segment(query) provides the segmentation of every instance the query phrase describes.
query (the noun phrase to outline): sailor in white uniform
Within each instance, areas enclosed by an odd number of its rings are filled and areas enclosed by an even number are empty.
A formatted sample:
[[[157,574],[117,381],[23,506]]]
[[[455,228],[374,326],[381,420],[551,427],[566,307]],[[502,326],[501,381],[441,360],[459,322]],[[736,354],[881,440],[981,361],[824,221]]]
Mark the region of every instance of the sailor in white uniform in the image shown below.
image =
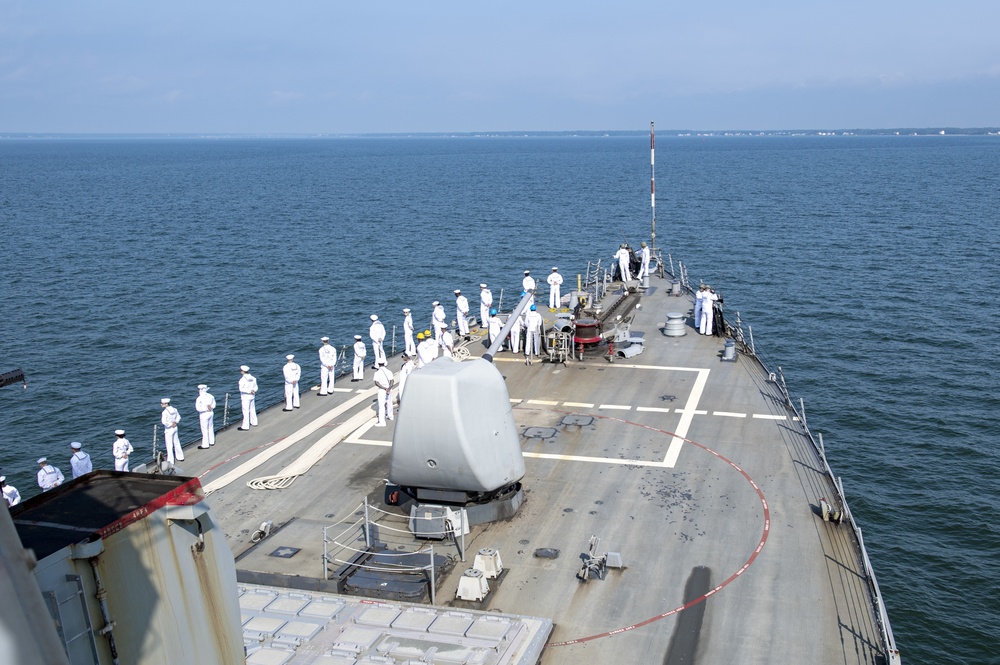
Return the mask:
[[[696,331],[700,332],[703,308],[703,300],[706,288],[706,284],[701,284],[698,291],[695,294],[694,317],[694,326]]]
[[[199,419],[202,438],[200,448],[206,449],[215,444],[214,421],[214,410],[216,407],[215,397],[208,392],[209,388],[206,384],[200,384],[197,386],[199,394],[195,402],[195,408],[199,415]]]
[[[73,442],[69,445],[73,451],[70,461],[72,472],[72,478],[77,478],[93,470],[91,458],[88,453],[82,451],[82,444],[79,442]]]
[[[386,331],[384,326],[375,313],[370,316],[372,323],[370,327],[369,334],[372,341],[373,351],[373,360],[376,364],[386,361],[386,357],[383,344],[386,335]]]
[[[21,497],[18,490],[14,487],[6,484],[6,476],[0,476],[0,490],[4,499],[5,499],[9,508],[20,503]]]
[[[285,403],[284,411],[291,411],[295,408],[300,408],[300,397],[299,384],[301,376],[301,366],[294,362],[294,355],[289,353],[286,357],[286,363],[283,368]]]
[[[561,301],[561,286],[563,282],[563,277],[558,272],[558,267],[553,267],[552,271],[546,280],[549,286],[549,308],[554,311],[560,307]]]
[[[480,330],[488,330],[488,322],[493,302],[493,296],[491,290],[488,289],[486,283],[481,283],[480,286],[481,291],[480,294],[480,318],[479,322]]]
[[[525,293],[532,291],[529,301],[529,305],[534,303],[534,291],[537,285],[535,280],[530,275],[530,270],[524,270],[524,277],[522,281],[522,288]]]
[[[640,269],[635,279],[641,280],[649,276],[650,250],[645,241],[641,242],[641,249],[640,254],[641,264]]]
[[[354,351],[353,370],[353,375],[352,382],[361,381],[364,377],[364,361],[367,354],[366,346],[362,340],[362,336],[359,334],[354,336],[355,342],[353,347]]]
[[[526,364],[532,365],[532,355],[540,356],[540,338],[543,321],[541,314],[537,310],[536,305],[532,304],[525,318],[525,348]]]
[[[435,360],[438,356],[439,346],[429,333],[429,330],[418,334],[418,339],[422,340],[417,345],[417,367],[423,367]]]
[[[468,321],[469,307],[468,299],[462,295],[461,290],[457,289],[454,291],[456,298],[456,309],[457,333],[459,336],[467,339],[469,335],[469,325]]]
[[[397,403],[401,403],[406,382],[407,379],[414,370],[416,366],[413,357],[406,353],[405,352],[402,356],[403,363],[398,374],[398,385],[396,401]]]
[[[255,404],[255,395],[258,390],[258,386],[256,378],[250,374],[250,368],[245,365],[240,366],[241,375],[239,386],[243,418],[242,424],[238,429],[242,431],[247,431],[252,426],[257,426],[258,422]]]
[[[444,329],[447,327],[445,310],[438,300],[433,302],[432,322],[432,328],[434,332],[434,338],[437,344],[443,347],[442,336]]]
[[[61,485],[65,478],[60,470],[48,463],[46,457],[40,457],[37,462],[39,466],[39,470],[37,473],[37,482],[42,491],[47,491]]]
[[[441,344],[441,348],[443,356],[451,358],[454,352],[454,335],[450,332],[449,325],[445,322],[442,327]]]
[[[714,310],[714,304],[719,299],[717,294],[712,290],[710,286],[706,285],[704,294],[702,297],[702,308],[700,328],[701,335],[713,335]]]
[[[515,354],[521,350],[521,341],[524,325],[524,310],[512,326],[509,335],[509,337],[511,352]],[[521,299],[527,293],[523,292],[521,294]]]
[[[378,412],[376,424],[377,427],[386,427],[386,419],[390,420],[394,419],[392,395],[393,379],[393,375],[384,362],[379,362],[374,375],[374,382],[378,390],[377,394]]]
[[[178,427],[181,417],[177,409],[170,405],[170,398],[163,398],[161,401],[161,423],[164,428],[164,443],[167,453],[168,462],[172,465],[175,461],[183,461],[185,458],[179,440]]]
[[[500,334],[504,325],[501,321],[495,308],[491,308],[489,312],[488,327],[488,336],[490,347]]]
[[[405,353],[412,357],[416,354],[416,345],[414,339],[414,326],[410,308],[404,308],[403,311],[404,316],[403,327],[405,346]]]
[[[321,338],[322,345],[319,350],[319,358],[321,365],[321,379],[319,395],[326,396],[334,391],[335,375],[335,369],[337,357],[336,348],[329,343],[329,338],[325,336]]]
[[[116,439],[113,445],[113,455],[115,462],[115,471],[129,472],[129,456],[134,450],[127,438],[125,438],[125,431],[121,429],[115,430]]]
[[[613,257],[618,260],[620,274],[620,278],[623,282],[630,281],[632,278],[630,270],[630,252],[623,243]]]

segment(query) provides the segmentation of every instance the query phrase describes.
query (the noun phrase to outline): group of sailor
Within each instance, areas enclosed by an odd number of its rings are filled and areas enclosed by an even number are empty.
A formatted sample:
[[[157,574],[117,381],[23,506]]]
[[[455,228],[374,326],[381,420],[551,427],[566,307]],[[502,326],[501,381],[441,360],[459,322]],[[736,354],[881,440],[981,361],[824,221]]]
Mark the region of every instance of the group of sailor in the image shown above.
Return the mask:
[[[384,344],[386,329],[377,314],[371,314],[369,333],[373,352],[374,382],[379,391],[377,427],[394,418],[394,406],[399,403],[409,374],[441,356],[452,357],[455,351],[456,334],[452,332],[444,307],[439,301],[433,301],[428,329],[416,333],[410,308],[402,308],[405,347],[398,376],[397,398],[393,400],[394,376],[388,367]],[[543,321],[532,296],[529,309],[521,314],[510,335],[510,351],[517,353],[523,348],[527,364],[531,365],[533,356],[540,356]],[[171,464],[185,459],[178,432],[181,415],[168,396],[160,401],[167,461]],[[200,449],[207,449],[215,445],[214,413],[216,401],[207,384],[199,384],[195,404],[202,435]],[[258,425],[255,401],[258,385],[248,365],[241,365],[239,387],[243,420],[238,430],[245,431]],[[338,352],[325,335],[319,348],[320,376],[319,396],[333,394]],[[285,403],[283,411],[291,411],[300,408],[300,384],[302,371],[293,354],[288,354],[283,369]],[[480,283],[480,328],[486,330],[491,345],[503,326],[487,283]],[[460,289],[455,289],[457,337],[470,340],[470,302]],[[129,471],[129,457],[134,451],[123,430],[118,428],[112,450],[115,471]],[[58,486],[65,480],[62,472],[43,457],[38,460],[37,482],[43,492]],[[73,452],[70,462],[74,479],[94,469],[90,458],[78,441],[69,444]],[[362,335],[354,335],[353,381],[363,381],[367,348]],[[563,277],[554,266],[546,281],[549,286],[549,306],[553,311],[560,306]],[[20,495],[16,489],[5,484],[6,476],[0,476],[0,487],[9,505],[19,503]],[[524,270],[522,297],[538,286],[528,270]]]
[[[66,480],[62,471],[48,461],[47,457],[43,456],[37,460],[38,469],[36,477],[38,486],[45,492],[59,486]],[[72,478],[77,478],[91,472],[94,468],[90,455],[84,451],[81,443],[75,441],[68,444],[71,450],[70,465]],[[6,476],[0,474],[0,490],[8,506],[17,505],[21,500],[21,495],[15,487],[6,483]]]
[[[718,295],[708,284],[701,284],[698,291],[695,293],[694,324],[696,330],[703,335],[713,335],[713,330],[715,303],[720,300]]]
[[[651,255],[650,249],[645,241],[643,241],[637,254],[640,264],[638,271],[634,276],[631,271],[632,253],[629,247],[626,243],[622,243],[612,258],[617,260],[619,270],[618,274],[621,281],[629,281],[633,279],[641,281],[649,276],[649,267]]]

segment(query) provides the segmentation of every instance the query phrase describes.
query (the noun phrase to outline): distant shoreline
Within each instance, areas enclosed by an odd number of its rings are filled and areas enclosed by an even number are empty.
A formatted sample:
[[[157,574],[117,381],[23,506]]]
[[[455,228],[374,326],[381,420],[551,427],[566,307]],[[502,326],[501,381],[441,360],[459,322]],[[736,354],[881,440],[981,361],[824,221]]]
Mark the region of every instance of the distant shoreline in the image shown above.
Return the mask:
[[[260,140],[277,139],[281,140],[419,138],[618,138],[644,137],[649,135],[648,130],[567,130],[563,131],[492,131],[470,132],[397,132],[375,133],[180,133],[71,133],[49,132],[0,132],[0,140],[99,140],[104,139],[155,140]],[[769,137],[822,136],[826,137],[861,136],[1000,136],[1000,127],[982,128],[929,127],[925,128],[853,129],[740,130],[708,130],[658,129],[655,133],[660,137]]]

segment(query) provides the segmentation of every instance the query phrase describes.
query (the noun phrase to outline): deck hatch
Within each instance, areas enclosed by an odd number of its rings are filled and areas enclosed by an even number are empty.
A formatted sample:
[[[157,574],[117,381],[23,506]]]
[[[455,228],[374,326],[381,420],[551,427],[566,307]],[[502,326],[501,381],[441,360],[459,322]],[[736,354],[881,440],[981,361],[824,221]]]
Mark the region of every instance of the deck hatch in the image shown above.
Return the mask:
[[[536,438],[541,439],[548,439],[555,438],[558,433],[555,428],[535,427],[529,427],[524,430],[523,436],[528,439],[532,439]]]

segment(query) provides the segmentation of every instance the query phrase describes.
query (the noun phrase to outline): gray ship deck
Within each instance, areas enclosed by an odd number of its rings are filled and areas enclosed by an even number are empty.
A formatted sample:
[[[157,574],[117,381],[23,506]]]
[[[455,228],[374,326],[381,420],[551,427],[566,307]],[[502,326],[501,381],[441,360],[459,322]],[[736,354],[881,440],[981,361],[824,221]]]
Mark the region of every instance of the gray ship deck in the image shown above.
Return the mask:
[[[454,600],[459,578],[478,548],[498,548],[507,573],[481,607],[487,611],[550,618],[554,623],[541,663],[876,663],[885,661],[865,575],[852,529],[824,522],[817,514],[819,498],[836,494],[819,458],[778,388],[753,358],[721,361],[722,338],[700,336],[689,326],[682,338],[661,335],[666,312],[691,313],[691,296],[671,297],[667,282],[654,276],[633,317],[632,332],[646,336],[643,354],[611,363],[601,358],[526,366],[522,357],[501,351],[495,361],[505,378],[519,428],[535,437],[522,439],[526,467],[524,504],[511,520],[474,527],[466,537],[467,562],[459,562],[438,587],[438,606],[463,606]],[[201,477],[241,569],[322,578],[323,527],[354,516],[366,496],[376,503],[383,495],[393,427],[375,428],[371,369],[363,382],[338,381],[338,392],[326,398],[305,390],[301,409],[288,414],[275,407],[261,414],[260,426],[248,432],[226,429],[211,450],[187,449],[183,472]],[[326,436],[335,443],[310,470],[282,490],[252,490],[245,482],[277,473]],[[600,551],[620,552],[625,567],[584,583],[576,578],[591,535],[600,537]],[[250,536],[263,520],[272,520],[277,530],[254,548]],[[252,470],[234,470],[292,440],[297,441]],[[290,559],[266,555],[282,548],[300,548]],[[556,559],[535,556],[539,547],[559,550]],[[455,546],[438,543],[435,551],[455,556]],[[469,350],[477,356],[484,347],[474,341]]]

